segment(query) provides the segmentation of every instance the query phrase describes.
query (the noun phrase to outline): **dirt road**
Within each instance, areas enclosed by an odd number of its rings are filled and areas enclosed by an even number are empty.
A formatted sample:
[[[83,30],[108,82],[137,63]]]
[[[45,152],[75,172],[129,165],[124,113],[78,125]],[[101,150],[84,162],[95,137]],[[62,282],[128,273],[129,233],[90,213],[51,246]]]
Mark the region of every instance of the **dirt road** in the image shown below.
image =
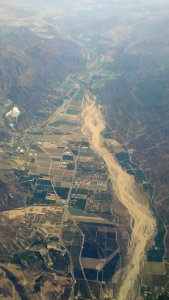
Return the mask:
[[[83,121],[82,132],[86,135],[90,136],[92,148],[102,157],[107,165],[112,181],[113,191],[121,202],[127,209],[130,215],[133,226],[129,250],[130,262],[125,272],[125,278],[121,285],[118,296],[118,300],[136,300],[135,287],[136,281],[140,272],[140,266],[145,254],[145,249],[148,241],[151,239],[155,232],[155,226],[156,228],[155,220],[148,206],[144,193],[141,192],[133,177],[127,174],[121,167],[116,160],[104,145],[104,141],[101,135],[105,127],[105,123],[100,109],[95,100],[95,97],[89,93],[86,93],[84,101],[84,106],[82,114]]]

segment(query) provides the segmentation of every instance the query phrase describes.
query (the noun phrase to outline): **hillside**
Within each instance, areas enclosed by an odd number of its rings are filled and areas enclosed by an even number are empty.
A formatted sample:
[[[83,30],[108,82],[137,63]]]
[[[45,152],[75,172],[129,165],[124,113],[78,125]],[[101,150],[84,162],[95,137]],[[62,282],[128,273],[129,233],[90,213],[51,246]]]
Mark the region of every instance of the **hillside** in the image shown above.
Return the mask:
[[[1,57],[0,68],[0,88],[3,94],[3,97],[9,98],[14,104],[19,106],[21,110],[25,113],[22,119],[25,118],[32,119],[39,112],[43,113],[47,107],[47,112],[56,106],[59,93],[56,89],[56,84],[63,82],[67,75],[81,71],[84,67],[84,60],[82,57],[79,47],[71,41],[60,38],[54,30],[50,33],[50,28],[43,29],[38,31],[24,27],[14,28],[16,27],[10,27],[0,31],[0,53]],[[56,101],[51,102],[50,94],[55,93],[56,97]]]

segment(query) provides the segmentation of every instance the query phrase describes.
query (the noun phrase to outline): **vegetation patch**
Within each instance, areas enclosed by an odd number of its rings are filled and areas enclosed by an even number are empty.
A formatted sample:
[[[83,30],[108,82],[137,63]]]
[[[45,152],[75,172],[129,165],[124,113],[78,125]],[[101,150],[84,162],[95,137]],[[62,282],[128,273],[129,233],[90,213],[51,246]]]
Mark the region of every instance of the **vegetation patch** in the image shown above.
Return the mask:
[[[64,273],[67,274],[69,273],[69,269],[70,263],[69,257],[67,253],[64,253],[58,250],[52,249],[50,249],[48,253],[49,253],[49,256],[52,261],[53,265],[53,269],[54,268],[59,271]]]
[[[33,150],[39,153],[43,153],[44,152],[42,148],[35,144],[33,144],[32,146],[31,144],[31,148],[30,146],[31,150]]]
[[[71,206],[69,206],[69,211],[72,215],[77,216],[91,217],[95,217],[95,215],[91,213],[86,212],[77,208],[75,208]]]
[[[66,112],[67,114],[78,115],[80,111],[78,110],[68,109]]]
[[[22,252],[15,254],[12,261],[12,262],[16,264],[18,264],[24,268],[30,267],[31,266],[35,266],[35,265],[44,267],[45,265],[44,259],[42,255],[37,251],[33,251],[27,250]]]
[[[56,121],[49,124],[49,126],[57,127],[64,126],[68,126],[72,127],[78,125],[75,123],[71,123],[66,121],[60,120],[58,121]]]
[[[52,181],[48,180],[39,179],[37,182],[37,184],[42,185],[50,185],[51,187],[51,182]]]
[[[55,190],[58,196],[63,199],[66,200],[67,200],[67,199],[69,192],[70,189],[68,188],[63,187],[55,186]]]
[[[121,153],[116,153],[115,155],[117,159],[117,160],[121,162],[125,160],[129,160],[130,158],[129,154],[126,152],[119,152]]]

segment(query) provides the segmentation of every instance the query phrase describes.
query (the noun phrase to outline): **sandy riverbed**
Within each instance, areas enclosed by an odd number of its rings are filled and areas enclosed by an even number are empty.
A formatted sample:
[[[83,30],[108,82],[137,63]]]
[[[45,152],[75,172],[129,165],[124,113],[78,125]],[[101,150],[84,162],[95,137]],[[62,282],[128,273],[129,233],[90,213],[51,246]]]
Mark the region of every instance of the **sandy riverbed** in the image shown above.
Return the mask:
[[[86,135],[90,136],[92,148],[102,157],[107,165],[111,178],[114,192],[120,201],[127,209],[130,215],[133,226],[130,244],[129,253],[131,258],[130,263],[126,269],[125,278],[121,285],[118,296],[118,300],[136,300],[135,287],[136,281],[140,272],[140,265],[144,257],[147,243],[152,237],[154,235],[156,226],[154,218],[151,211],[146,203],[145,195],[141,192],[133,177],[127,174],[121,167],[116,160],[104,145],[104,141],[101,135],[105,127],[105,123],[100,109],[96,103],[94,96],[88,93],[85,94],[84,105],[82,116],[83,119],[82,132]]]

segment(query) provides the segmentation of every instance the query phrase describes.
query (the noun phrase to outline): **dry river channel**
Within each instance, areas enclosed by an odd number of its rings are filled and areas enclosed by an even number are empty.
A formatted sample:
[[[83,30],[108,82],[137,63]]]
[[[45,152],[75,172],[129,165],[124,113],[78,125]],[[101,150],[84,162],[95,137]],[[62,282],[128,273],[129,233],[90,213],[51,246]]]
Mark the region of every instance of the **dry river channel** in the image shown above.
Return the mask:
[[[133,176],[130,175],[125,172],[111,153],[106,148],[102,134],[105,128],[105,122],[100,108],[96,102],[96,98],[88,92],[85,95],[83,103],[82,120],[82,130],[83,134],[88,136],[90,139],[91,146],[96,153],[104,160],[108,168],[113,187],[113,191],[119,200],[126,208],[131,218],[132,231],[129,248],[130,262],[124,271],[125,275],[120,287],[117,299],[120,300],[135,300],[137,296],[136,285],[138,277],[140,273],[141,263],[144,259],[147,243],[151,240],[155,233],[156,229],[156,224],[155,219],[149,207],[147,199],[135,181]]]

